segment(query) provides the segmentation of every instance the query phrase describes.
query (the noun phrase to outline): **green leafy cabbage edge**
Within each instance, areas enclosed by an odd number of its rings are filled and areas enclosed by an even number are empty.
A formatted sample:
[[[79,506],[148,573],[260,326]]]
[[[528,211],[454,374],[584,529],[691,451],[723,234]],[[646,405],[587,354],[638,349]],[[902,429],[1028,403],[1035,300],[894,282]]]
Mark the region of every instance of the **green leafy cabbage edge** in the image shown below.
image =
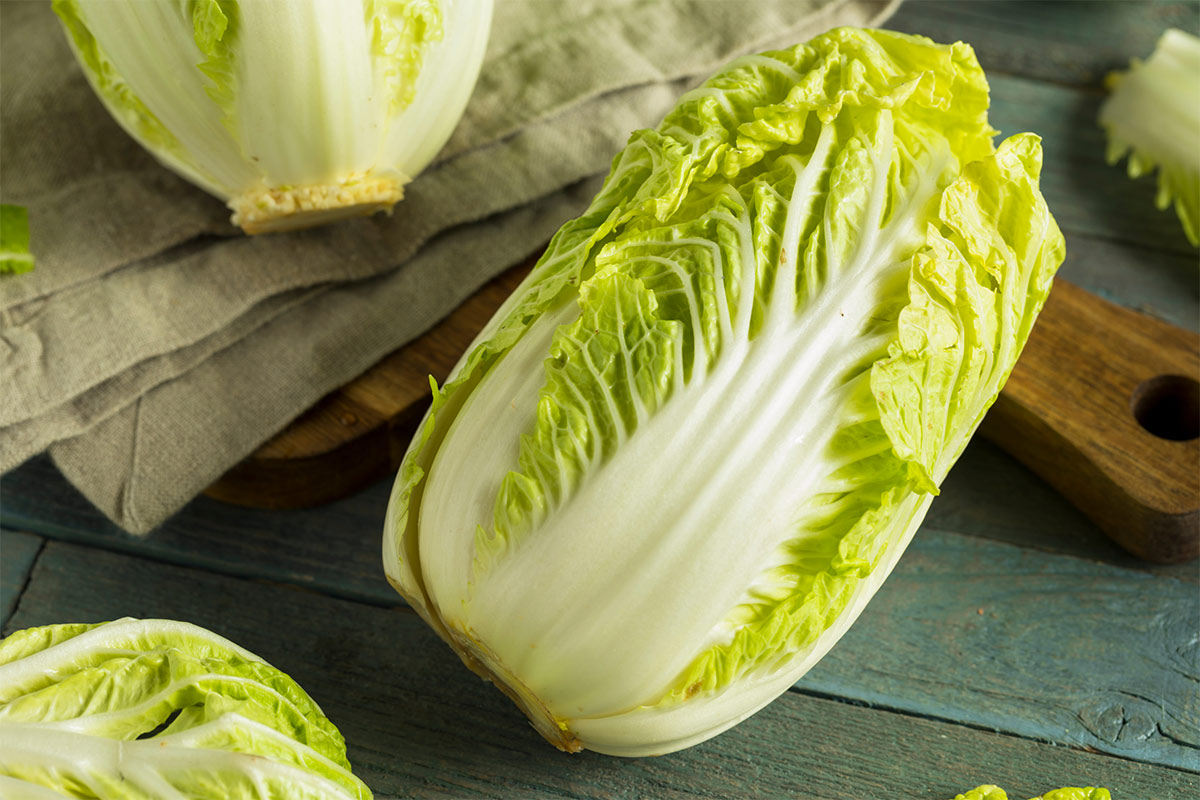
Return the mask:
[[[27,208],[18,205],[2,204],[0,208],[0,274],[19,274],[31,271],[34,267],[34,258],[30,250],[30,239]]]
[[[110,58],[89,30],[78,0],[53,0],[52,8],[62,22],[85,73],[94,89],[106,102],[111,111],[147,146],[173,154],[186,162],[187,158],[181,143],[148,108],[116,70]],[[216,0],[207,0],[212,5],[217,5]]]
[[[115,786],[113,797],[138,797],[158,780],[194,798],[258,797],[258,788],[278,784],[280,774],[266,767],[283,766],[297,797],[368,800],[371,791],[351,773],[343,737],[306,692],[285,673],[207,630],[174,621],[123,619],[108,623],[52,625],[21,630],[0,641],[0,741],[16,744],[43,741],[52,752],[10,761],[0,755],[0,775],[52,788],[67,786]],[[186,770],[165,767],[149,784],[127,785],[120,774],[106,771],[103,758],[82,757],[65,767],[57,757],[90,747],[88,741],[128,741],[124,756],[131,769],[139,757],[152,770],[160,746],[198,751]],[[258,757],[229,760],[223,752]],[[303,785],[295,782],[297,774],[305,776]],[[107,753],[103,747],[90,752]]]
[[[1111,800],[1111,794],[1107,789],[1094,787],[1065,787],[1049,791],[1031,800]],[[1008,800],[1008,794],[1002,789],[993,785],[983,785],[964,793],[956,795],[952,800]]]
[[[1200,37],[1175,29],[1169,29],[1160,39],[1154,52],[1145,63],[1135,59],[1129,71],[1110,74],[1107,82],[1114,92],[1101,108],[1099,122],[1108,135],[1106,156],[1109,164],[1115,164],[1127,155],[1127,174],[1134,179],[1158,170],[1156,205],[1161,211],[1173,206],[1191,245],[1200,245],[1200,134]]]

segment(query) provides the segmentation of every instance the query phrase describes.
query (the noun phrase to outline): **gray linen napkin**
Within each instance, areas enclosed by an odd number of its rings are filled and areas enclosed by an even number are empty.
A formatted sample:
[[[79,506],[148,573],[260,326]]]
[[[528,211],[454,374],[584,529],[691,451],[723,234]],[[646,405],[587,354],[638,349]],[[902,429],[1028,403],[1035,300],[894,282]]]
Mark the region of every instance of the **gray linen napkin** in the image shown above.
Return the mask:
[[[229,225],[226,207],[160,167],[108,118],[75,65],[47,3],[0,3],[0,189],[6,202],[28,205],[38,268],[26,275],[0,280],[0,472],[47,448],[68,479],[117,524],[139,534],[154,527],[324,394],[351,379],[384,355],[420,334],[495,274],[527,255],[587,204],[610,160],[633,129],[655,124],[686,88],[737,54],[801,41],[838,24],[878,25],[898,0],[587,0],[499,0],[481,78],[461,123],[434,165],[412,183],[395,214],[285,235],[244,238]]]

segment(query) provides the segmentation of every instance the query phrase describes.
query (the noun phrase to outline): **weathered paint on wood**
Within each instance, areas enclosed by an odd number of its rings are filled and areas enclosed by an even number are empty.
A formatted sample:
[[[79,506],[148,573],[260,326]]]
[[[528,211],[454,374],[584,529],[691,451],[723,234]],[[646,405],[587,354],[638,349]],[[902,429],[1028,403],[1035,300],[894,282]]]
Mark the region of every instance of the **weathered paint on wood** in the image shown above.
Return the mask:
[[[21,592],[24,588],[31,569],[44,541],[41,537],[30,534],[7,530],[0,533],[0,625],[7,621],[15,606]]]
[[[46,457],[37,457],[4,477],[5,501],[0,519],[6,527],[30,531],[57,540],[84,543],[109,550],[131,553],[162,561],[196,566],[222,573],[296,584],[331,595],[396,606],[402,602],[383,577],[381,562],[381,534],[391,480],[385,481],[358,495],[315,509],[285,511],[244,509],[201,496],[147,537],[136,537],[119,530],[69,485]]]
[[[926,528],[921,531],[887,583],[843,641],[799,685],[804,690],[1054,742],[1081,745],[1134,758],[1180,766],[1200,762],[1200,665],[1196,660],[1200,638],[1200,599],[1193,584]]]
[[[976,436],[943,483],[939,497],[932,503],[922,529],[966,533],[1042,552],[1070,555],[1093,562],[1100,562],[1129,571],[1145,572],[1194,584],[1200,583],[1200,564],[1193,563],[1170,566],[1157,566],[1133,557],[1114,544],[1077,509],[1067,503],[1048,484],[1021,466],[992,443]]]
[[[716,739],[686,751],[654,759],[619,759],[590,754],[565,756],[546,745],[501,694],[472,676],[412,612],[341,601],[288,587],[241,580],[55,542],[48,543],[8,629],[70,620],[95,621],[126,615],[184,618],[212,629],[254,651],[295,677],[346,735],[352,765],[381,797],[612,798],[804,798],[839,800],[885,797],[942,800],[984,781],[1000,783],[1022,798],[1068,782],[1109,786],[1118,800],[1194,800],[1200,790],[1198,775],[987,732],[957,725],[789,692],[755,717]]]
[[[1195,252],[1185,255],[1147,249],[1124,243],[1068,234],[1066,259],[1059,272],[1060,276],[1109,301],[1158,318],[1193,332],[1200,328],[1200,316],[1197,312],[1197,303],[1200,298],[1200,284],[1197,280],[1198,258]]]
[[[382,577],[380,536],[392,480],[387,479],[354,496],[315,509],[275,511],[236,508],[202,496],[146,538],[131,537],[110,523],[67,483],[46,458],[36,458],[4,477],[5,500],[0,515],[5,527],[29,531],[53,539],[80,543],[168,562],[201,567],[222,573],[296,584],[337,596],[384,605],[399,605],[401,600]],[[1158,566],[1132,558],[1115,546],[1094,525],[1034,475],[986,441],[977,439],[969,446],[946,481],[924,524],[928,528],[955,531],[1195,582],[1200,581],[1197,565]]]
[[[848,634],[798,685],[821,693],[1049,741],[1078,745],[1122,756],[1200,770],[1200,592],[1191,584],[925,528],[920,531],[895,571]]]

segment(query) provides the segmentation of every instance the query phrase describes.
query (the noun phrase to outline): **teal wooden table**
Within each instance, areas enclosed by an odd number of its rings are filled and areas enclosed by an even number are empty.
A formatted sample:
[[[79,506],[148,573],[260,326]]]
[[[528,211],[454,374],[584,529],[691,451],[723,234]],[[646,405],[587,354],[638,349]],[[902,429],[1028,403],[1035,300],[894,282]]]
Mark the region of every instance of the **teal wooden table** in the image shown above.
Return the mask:
[[[978,440],[968,448],[898,568],[851,631],[811,673],[757,716],[713,740],[675,755],[639,760],[559,753],[544,743],[505,697],[470,674],[383,581],[379,541],[389,482],[324,508],[292,512],[247,511],[201,497],[147,538],[132,538],[111,526],[68,486],[44,457],[25,464],[0,482],[0,619],[5,633],[32,625],[133,616],[185,619],[209,628],[258,653],[297,679],[344,732],[355,771],[383,798],[909,798],[943,800],[980,783],[993,781],[1021,799],[1064,784],[1108,786],[1117,800],[1197,800],[1200,796],[1200,572],[1195,564],[1159,568],[1124,555],[1073,507],[993,446]],[[1195,329],[1198,315],[1197,257],[1172,214],[1154,209],[1152,180],[1131,181],[1104,161],[1104,137],[1094,124],[1105,73],[1149,52],[1166,26],[1200,31],[1200,4],[908,2],[889,23],[895,29],[973,43],[992,83],[994,125],[1007,134],[1030,129],[1045,137],[1044,191],[1068,240],[1063,276],[1107,298]]]

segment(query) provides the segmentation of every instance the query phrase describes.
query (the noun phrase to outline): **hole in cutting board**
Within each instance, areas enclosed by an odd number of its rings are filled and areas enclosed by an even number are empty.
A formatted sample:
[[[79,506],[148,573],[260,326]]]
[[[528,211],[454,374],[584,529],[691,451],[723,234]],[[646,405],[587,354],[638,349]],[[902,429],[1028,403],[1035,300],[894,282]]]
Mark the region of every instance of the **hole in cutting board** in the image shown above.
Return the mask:
[[[1142,382],[1134,392],[1132,398],[1132,411],[1139,424],[1150,433],[1160,438],[1176,441],[1186,441],[1200,437],[1200,381],[1180,375],[1160,375]]]

